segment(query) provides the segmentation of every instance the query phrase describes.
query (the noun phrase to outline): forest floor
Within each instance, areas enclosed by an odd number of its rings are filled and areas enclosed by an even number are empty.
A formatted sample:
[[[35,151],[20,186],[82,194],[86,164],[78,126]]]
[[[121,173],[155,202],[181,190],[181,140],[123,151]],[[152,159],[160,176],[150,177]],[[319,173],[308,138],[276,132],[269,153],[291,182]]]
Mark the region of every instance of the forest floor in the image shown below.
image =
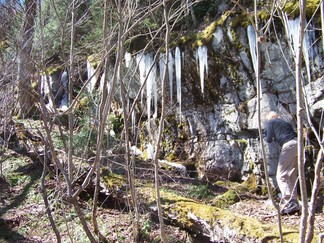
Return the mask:
[[[11,151],[7,160],[1,163],[0,194],[0,242],[57,242],[46,213],[41,191],[41,183],[42,165],[38,162],[34,162],[29,158]],[[62,235],[62,242],[89,242],[84,233],[72,205],[64,201],[64,190],[60,189],[60,180],[47,178],[46,187],[49,192],[49,200],[51,204],[55,220]],[[190,198],[202,203],[210,204],[216,196],[220,195],[229,189],[226,183],[221,186],[208,182],[192,178],[184,178],[165,171],[161,177],[161,184],[162,190],[177,192],[178,195]],[[133,231],[132,216],[117,200],[104,203],[104,199],[98,209],[98,220],[101,230],[106,236],[109,242],[130,242],[130,236]],[[267,197],[248,192],[239,195],[239,201],[225,209],[226,210],[251,217],[259,220],[261,224],[266,223],[277,223],[276,211]],[[146,208],[139,206],[141,238],[138,242],[159,242],[159,226]],[[195,235],[189,233],[175,225],[166,224],[166,234],[170,242],[204,242],[196,238]],[[282,221],[283,225],[299,228],[301,214],[293,215],[282,215]],[[92,199],[86,196],[81,200],[81,207],[87,220],[91,222]],[[317,212],[315,219],[315,229],[320,232],[324,232],[324,212]],[[146,172],[139,176],[139,180],[152,180],[154,171]]]

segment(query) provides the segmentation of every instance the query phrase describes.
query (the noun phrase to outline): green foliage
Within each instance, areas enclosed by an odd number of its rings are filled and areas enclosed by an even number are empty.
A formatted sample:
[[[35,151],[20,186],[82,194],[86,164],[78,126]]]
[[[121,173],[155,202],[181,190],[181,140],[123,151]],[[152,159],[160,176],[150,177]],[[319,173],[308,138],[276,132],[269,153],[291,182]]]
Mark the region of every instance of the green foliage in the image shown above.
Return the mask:
[[[89,18],[85,23],[80,40],[80,44],[87,50],[91,53],[99,53],[103,46],[102,40],[103,38],[103,22],[104,14],[103,7],[104,9],[104,4],[102,0],[93,0],[89,6],[88,12]],[[112,26],[107,27],[112,29]],[[111,23],[114,24],[114,22]]]
[[[213,193],[208,189],[208,185],[190,185],[188,188],[187,196],[191,198],[200,199],[212,198],[213,197]]]
[[[42,15],[37,16],[35,36],[34,42],[35,50],[39,53],[41,52],[40,48],[42,48],[41,41],[42,40],[41,36],[42,34],[40,26],[40,17],[42,17],[43,27],[43,34],[45,58],[51,58],[51,61],[59,61],[54,59],[61,59],[68,54],[70,50],[72,7],[71,1],[67,0],[64,0],[57,2],[49,0],[45,0],[42,4]],[[83,53],[93,53],[98,52],[102,47],[102,33],[103,11],[103,2],[100,0],[95,0],[93,1],[88,1],[84,2],[78,6],[76,15],[75,36],[74,40],[76,48],[83,49]]]
[[[152,221],[150,219],[146,219],[142,224],[140,230],[141,238],[142,240],[146,239],[149,240],[150,238],[150,234],[152,230]]]
[[[62,139],[65,139],[66,141],[67,137],[68,136],[64,135],[63,134],[64,138],[62,138],[59,133],[54,133],[52,137],[53,142],[56,149],[63,149],[64,147],[64,142],[63,142],[64,140]]]
[[[80,128],[79,132],[75,133],[73,140],[74,144],[75,154],[79,155],[85,151],[88,150],[94,150],[96,145],[96,131],[92,125],[91,126],[91,122],[89,118],[88,118],[84,121],[84,123]]]
[[[70,1],[66,0],[62,0],[59,4],[52,5],[53,2],[49,0],[45,0],[42,4],[42,13],[37,16],[36,26],[34,39],[36,51],[39,53],[43,50],[46,57],[50,57],[59,52],[63,51],[64,45],[68,49],[69,42],[68,33],[68,28],[67,23],[69,23],[71,18],[69,12],[70,14],[69,4],[70,6]],[[42,46],[42,38],[44,42]],[[40,24],[43,24],[41,28]],[[42,18],[42,21],[39,19]]]

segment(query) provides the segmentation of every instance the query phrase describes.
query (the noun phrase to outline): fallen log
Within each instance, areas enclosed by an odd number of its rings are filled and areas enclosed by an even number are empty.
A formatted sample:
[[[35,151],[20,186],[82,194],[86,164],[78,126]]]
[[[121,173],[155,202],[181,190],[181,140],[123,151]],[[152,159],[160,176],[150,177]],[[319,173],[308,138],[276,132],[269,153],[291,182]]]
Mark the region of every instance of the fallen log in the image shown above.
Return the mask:
[[[277,224],[265,224],[257,219],[236,213],[230,210],[223,209],[203,203],[198,202],[194,200],[178,196],[170,192],[161,192],[161,197],[163,205],[163,213],[165,221],[195,235],[199,235],[205,238],[208,238],[210,242],[263,242],[280,240],[278,230]],[[285,242],[298,242],[299,234],[299,230],[296,228],[283,227],[284,238]],[[154,200],[151,201],[153,212],[155,214]],[[148,191],[146,189],[146,196]]]

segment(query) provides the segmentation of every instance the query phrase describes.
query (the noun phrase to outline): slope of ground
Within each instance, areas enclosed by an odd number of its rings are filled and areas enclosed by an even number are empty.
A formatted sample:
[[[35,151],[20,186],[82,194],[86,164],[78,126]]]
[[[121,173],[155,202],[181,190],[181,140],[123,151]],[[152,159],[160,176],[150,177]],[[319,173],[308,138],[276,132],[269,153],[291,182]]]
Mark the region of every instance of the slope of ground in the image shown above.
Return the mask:
[[[42,168],[41,164],[32,162],[29,158],[12,153],[10,158],[4,162],[2,168],[3,176],[0,181],[1,202],[0,209],[0,242],[55,242],[55,236],[48,221],[40,190],[40,179]],[[164,174],[161,178],[163,192],[175,192],[179,195],[203,204],[212,204],[214,198],[228,190],[224,187],[210,184],[199,180]],[[119,207],[117,200],[115,207],[99,207],[99,221],[102,230],[111,242],[127,242],[132,232],[131,216],[126,210]],[[63,242],[88,242],[72,207],[67,203],[61,203],[62,195],[56,190],[51,193],[49,197],[58,226],[62,233]],[[257,219],[262,223],[277,223],[274,207],[263,197],[251,194],[241,194],[238,202],[231,206],[227,210]],[[158,225],[148,210],[143,206],[141,210],[141,237],[140,242],[158,242],[159,236]],[[167,234],[171,242],[208,242],[204,237],[195,239],[194,235],[187,232],[172,224],[166,226]],[[299,227],[300,215],[282,216],[284,226]],[[324,232],[324,213],[317,213],[315,223],[316,231]],[[87,219],[91,219],[91,199],[82,200],[82,207]],[[47,189],[57,188],[56,180],[47,180]],[[146,175],[146,179],[140,182],[147,185],[147,178],[151,177]]]

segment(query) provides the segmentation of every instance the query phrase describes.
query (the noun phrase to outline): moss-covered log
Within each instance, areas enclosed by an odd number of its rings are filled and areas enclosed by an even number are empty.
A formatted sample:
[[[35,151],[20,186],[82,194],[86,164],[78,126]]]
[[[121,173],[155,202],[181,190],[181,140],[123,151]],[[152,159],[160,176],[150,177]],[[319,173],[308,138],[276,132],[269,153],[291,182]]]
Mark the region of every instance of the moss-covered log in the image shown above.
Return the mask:
[[[161,194],[163,203],[164,215],[166,221],[196,235],[200,235],[209,238],[211,242],[244,242],[248,241],[255,242],[271,242],[280,240],[278,230],[277,224],[265,224],[256,219],[236,213],[230,210],[221,209],[217,207],[198,202],[194,200],[178,196],[169,192],[162,192]],[[297,228],[293,228],[283,227],[283,235],[285,242],[298,242],[299,232]],[[144,189],[146,197],[150,189]],[[150,202],[154,205],[154,199]]]

